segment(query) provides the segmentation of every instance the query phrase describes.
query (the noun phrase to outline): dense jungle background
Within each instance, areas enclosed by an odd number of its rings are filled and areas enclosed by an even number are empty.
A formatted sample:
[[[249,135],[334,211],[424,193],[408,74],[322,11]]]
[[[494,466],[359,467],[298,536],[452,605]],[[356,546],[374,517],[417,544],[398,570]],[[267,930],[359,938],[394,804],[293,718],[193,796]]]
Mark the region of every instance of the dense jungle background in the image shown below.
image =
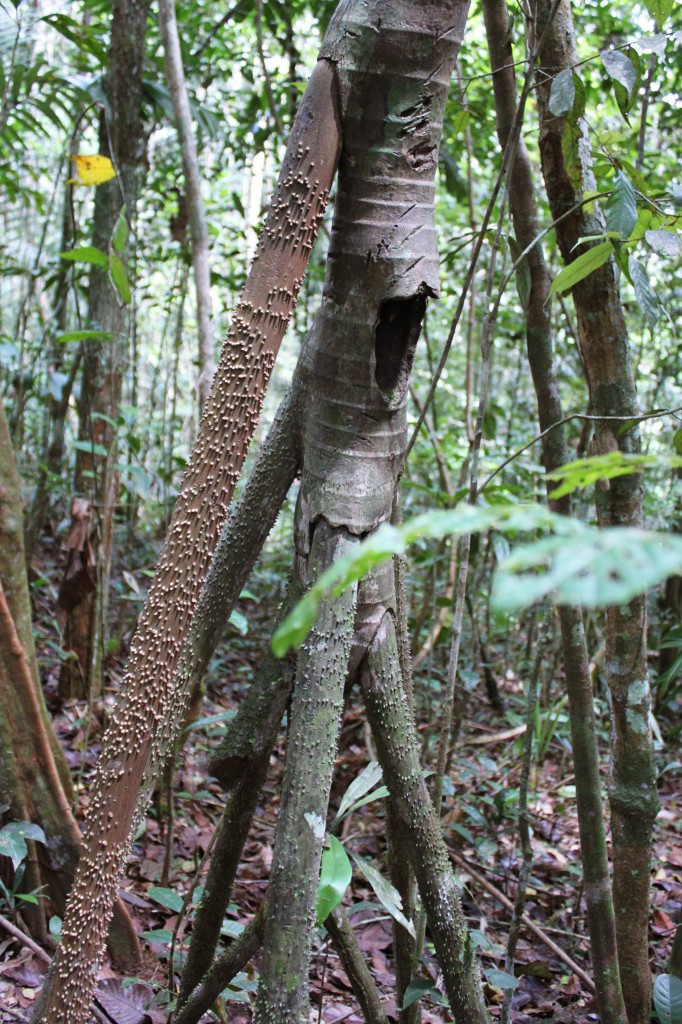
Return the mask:
[[[681,306],[682,8],[672,0],[574,3],[530,4],[484,0],[469,11],[444,113],[434,181],[441,286],[421,295],[411,379],[385,383],[405,391],[409,449],[389,534],[371,530],[348,579],[392,556],[405,586],[397,603],[401,669],[412,706],[425,782],[436,809],[481,973],[481,997],[493,1021],[682,1022],[682,352],[677,329]],[[220,350],[252,263],[299,105],[336,5],[335,0],[239,0],[220,4],[90,0],[0,0],[0,1021],[28,1021],[60,935],[102,741],[125,674],[132,639],[195,444]],[[271,648],[273,628],[296,602],[290,578],[299,480],[294,481],[217,644],[179,713],[168,765],[147,784],[151,800],[136,821],[90,1019],[125,1024],[178,1020],[252,1021],[261,972],[262,914],[273,862],[290,722],[286,692],[261,759],[264,776],[224,891],[206,877],[236,819],[235,772],[218,754]],[[347,695],[334,766],[325,845],[310,934],[310,1000],[292,1021],[452,1021],[450,979],[416,888],[378,741],[367,722],[365,687]],[[337,186],[333,186],[236,493],[241,501],[278,406],[289,393],[303,345],[321,307]],[[219,917],[211,949],[190,953],[202,905],[207,884]],[[208,977],[216,945],[227,966],[192,1017],[190,995]],[[402,307],[383,306],[375,321],[399,332]],[[552,41],[552,19],[560,19],[566,48]],[[237,774],[257,773],[243,748]],[[572,512],[572,527],[550,517]],[[180,587],[164,599],[183,604]]]

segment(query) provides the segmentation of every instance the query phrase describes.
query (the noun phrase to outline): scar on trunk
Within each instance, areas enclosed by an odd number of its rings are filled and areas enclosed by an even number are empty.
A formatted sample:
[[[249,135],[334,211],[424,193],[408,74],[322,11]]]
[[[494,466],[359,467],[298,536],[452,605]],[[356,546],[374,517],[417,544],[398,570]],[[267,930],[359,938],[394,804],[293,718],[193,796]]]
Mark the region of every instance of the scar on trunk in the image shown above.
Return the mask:
[[[391,408],[398,407],[408,386],[416,346],[420,333],[428,298],[426,290],[408,298],[389,299],[382,303],[375,331],[375,379],[382,396]]]

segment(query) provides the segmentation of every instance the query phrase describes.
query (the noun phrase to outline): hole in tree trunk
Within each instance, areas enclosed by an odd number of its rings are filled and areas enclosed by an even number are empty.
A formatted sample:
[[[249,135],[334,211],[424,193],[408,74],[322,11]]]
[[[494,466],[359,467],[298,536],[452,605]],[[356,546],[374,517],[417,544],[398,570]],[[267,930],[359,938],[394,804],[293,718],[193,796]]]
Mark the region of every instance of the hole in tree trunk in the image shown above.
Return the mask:
[[[408,385],[414,354],[427,304],[427,294],[421,293],[407,299],[387,299],[380,307],[379,317],[375,332],[375,379],[378,387],[389,406],[395,407],[400,403]]]

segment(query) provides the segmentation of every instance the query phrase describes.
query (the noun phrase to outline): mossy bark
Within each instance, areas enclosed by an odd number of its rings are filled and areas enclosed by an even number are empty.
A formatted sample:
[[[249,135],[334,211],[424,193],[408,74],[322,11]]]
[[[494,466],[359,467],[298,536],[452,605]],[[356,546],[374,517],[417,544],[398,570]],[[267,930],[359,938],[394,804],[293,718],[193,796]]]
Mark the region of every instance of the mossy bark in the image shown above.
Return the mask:
[[[427,790],[420,764],[414,721],[401,683],[395,627],[392,613],[387,612],[371,644],[360,670],[360,681],[368,717],[376,742],[384,779],[408,839],[409,851],[452,1012],[458,1024],[483,1024],[489,1019],[484,1005],[475,953],[461,905],[459,891],[431,798]]]
[[[658,808],[650,718],[651,702],[646,655],[646,603],[643,595],[625,606],[607,609],[605,670],[612,700],[613,716],[613,766],[609,797],[611,806],[614,872],[613,888],[620,975],[629,1024],[647,1024],[651,1008],[651,979],[648,957],[648,932],[652,829]],[[540,151],[544,178],[553,218],[565,217],[556,227],[557,239],[564,261],[569,263],[586,250],[587,243],[578,244],[580,238],[604,234],[605,222],[598,204],[588,213],[585,206],[574,209],[586,191],[594,186],[587,129],[577,124],[573,170],[567,168],[564,143],[565,118],[553,116],[549,109],[550,82],[559,71],[577,66],[578,56],[570,2],[561,0],[558,6],[543,0],[538,4],[538,31],[542,32],[554,7],[554,16],[544,36],[537,96],[540,114]],[[618,450],[629,454],[641,448],[637,428],[619,429],[607,417],[638,417],[634,372],[614,264],[611,260],[573,287],[580,345],[588,381],[592,414],[600,417],[590,451],[594,454]],[[636,473],[597,486],[596,503],[599,522],[605,526],[642,524],[642,480]]]
[[[325,602],[298,656],[297,674],[290,710],[286,766],[273,857],[272,873],[266,901],[266,917],[262,965],[258,991],[256,1017],[257,1024],[301,1024],[308,1019],[308,985],[310,953],[321,859],[326,830],[326,817],[344,701],[344,691],[353,630],[357,587],[351,587],[338,597]],[[309,556],[304,567],[308,583],[313,583],[333,562],[359,545],[359,539],[343,528],[331,527],[323,519],[316,523]]]
[[[284,663],[269,652],[218,749],[209,761],[209,772],[217,778],[230,795],[219,826],[201,903],[194,920],[191,942],[182,975],[177,1005],[182,1006],[211,966],[242,851],[266,775],[272,751],[293,686],[293,666],[288,658]],[[301,588],[292,581],[278,618],[282,620],[294,606],[302,594]]]
[[[613,901],[610,881],[591,679],[583,619],[580,608],[562,606],[558,609],[569,706],[582,860],[592,958],[599,1011],[603,1024],[625,1024],[626,1016],[619,973]],[[545,471],[549,473],[573,458],[566,440],[556,370],[548,299],[550,279],[541,244],[537,242],[526,256],[530,285],[526,314],[526,334],[528,357],[537,399]],[[498,135],[502,146],[506,146],[516,112],[516,85],[507,6],[504,0],[484,0],[483,8],[492,70]],[[516,239],[521,250],[530,247],[541,231],[529,154],[521,136],[510,173],[509,194]],[[553,511],[565,515],[572,515],[570,495],[557,499],[547,498]],[[554,483],[547,481],[548,496]]]

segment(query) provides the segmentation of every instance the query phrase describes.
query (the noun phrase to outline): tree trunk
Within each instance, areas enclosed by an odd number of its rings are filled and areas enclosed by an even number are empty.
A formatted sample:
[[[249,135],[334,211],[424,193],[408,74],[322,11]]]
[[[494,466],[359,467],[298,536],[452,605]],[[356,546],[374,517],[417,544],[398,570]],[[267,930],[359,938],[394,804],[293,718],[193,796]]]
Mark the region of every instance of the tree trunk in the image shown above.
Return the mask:
[[[558,609],[569,703],[581,847],[592,958],[599,1011],[603,1024],[625,1024],[626,1017],[619,975],[614,912],[609,873],[591,679],[583,620],[580,608],[562,606]],[[563,416],[555,368],[548,298],[550,282],[542,248],[538,241],[526,256],[530,282],[527,310],[527,351],[538,403],[539,423],[543,436],[543,462],[548,473],[571,460],[562,422]],[[516,112],[516,83],[506,0],[484,0],[484,13],[493,77],[498,135],[502,146],[506,146]],[[520,136],[509,180],[509,195],[517,243],[522,251],[533,244],[540,231],[532,170],[525,142]],[[572,512],[570,495],[559,500],[548,498],[552,511],[570,516]],[[548,493],[555,486],[547,481]]]
[[[63,580],[69,596],[62,591],[58,603],[65,615],[65,641],[74,658],[64,661],[60,678],[61,696],[82,698],[91,692],[102,693],[102,657],[106,646],[114,514],[120,488],[120,475],[116,468],[117,457],[116,426],[120,406],[123,374],[127,359],[128,318],[119,292],[114,288],[107,268],[92,266],[88,298],[90,327],[107,333],[105,340],[88,342],[85,350],[81,402],[79,412],[79,440],[93,445],[92,451],[78,451],[75,488],[91,505],[94,519],[88,537],[93,549],[94,563],[89,572],[85,565],[80,590],[76,594],[72,578]],[[108,254],[119,217],[124,216],[128,224],[134,219],[138,187],[137,179],[144,152],[144,129],[142,119],[142,97],[146,28],[150,0],[113,0],[109,72],[105,83],[110,117],[101,112],[99,151],[113,160],[118,176],[95,189],[93,245]],[[115,253],[122,261],[126,269],[125,253]]]
[[[648,928],[652,830],[658,807],[650,721],[651,701],[646,662],[646,603],[643,595],[624,606],[607,609],[605,666],[613,707],[613,769],[609,795],[612,817],[616,929],[621,980],[629,1024],[645,1024],[650,1020],[651,980],[648,957]],[[538,93],[540,116],[540,148],[543,172],[553,218],[565,217],[555,230],[562,257],[568,264],[585,250],[585,244],[576,245],[581,237],[604,234],[604,218],[597,203],[590,214],[583,205],[569,214],[593,183],[588,136],[579,123],[566,134],[566,118],[552,116],[548,104],[551,79],[560,71],[577,66],[578,58],[570,2],[560,0],[553,20],[544,37]],[[619,430],[607,417],[637,418],[638,413],[633,368],[613,260],[573,287],[581,349],[587,373],[592,413],[605,418],[598,423],[591,453],[614,451],[635,452],[640,448],[637,428]],[[599,523],[606,526],[640,526],[642,522],[642,481],[635,473],[597,486],[596,500]],[[553,4],[540,0],[538,29],[541,33]],[[573,144],[573,162],[580,181],[567,170],[565,152]]]
[[[193,131],[189,99],[184,75],[174,0],[159,0],[159,22],[165,54],[166,70],[181,151],[185,182],[185,200],[189,209],[189,223],[195,284],[199,343],[199,378],[197,384],[197,397],[200,416],[205,405],[215,371],[214,345],[211,321],[210,270],[209,259],[209,236],[201,193],[201,179],[197,149]]]
[[[236,309],[200,429],[199,438],[179,495],[157,572],[132,645],[128,669],[117,708],[107,730],[91,801],[84,851],[69,902],[54,969],[37,1005],[34,1020],[58,1024],[85,1024],[95,980],[93,967],[101,955],[104,934],[123,863],[140,811],[174,741],[191,685],[191,674],[182,673],[177,687],[174,682],[185,640],[197,608],[211,560],[262,404],[265,390],[306,267],[336,167],[339,145],[336,92],[333,70],[328,61],[318,62],[297,116],[280,177],[242,299]]]

